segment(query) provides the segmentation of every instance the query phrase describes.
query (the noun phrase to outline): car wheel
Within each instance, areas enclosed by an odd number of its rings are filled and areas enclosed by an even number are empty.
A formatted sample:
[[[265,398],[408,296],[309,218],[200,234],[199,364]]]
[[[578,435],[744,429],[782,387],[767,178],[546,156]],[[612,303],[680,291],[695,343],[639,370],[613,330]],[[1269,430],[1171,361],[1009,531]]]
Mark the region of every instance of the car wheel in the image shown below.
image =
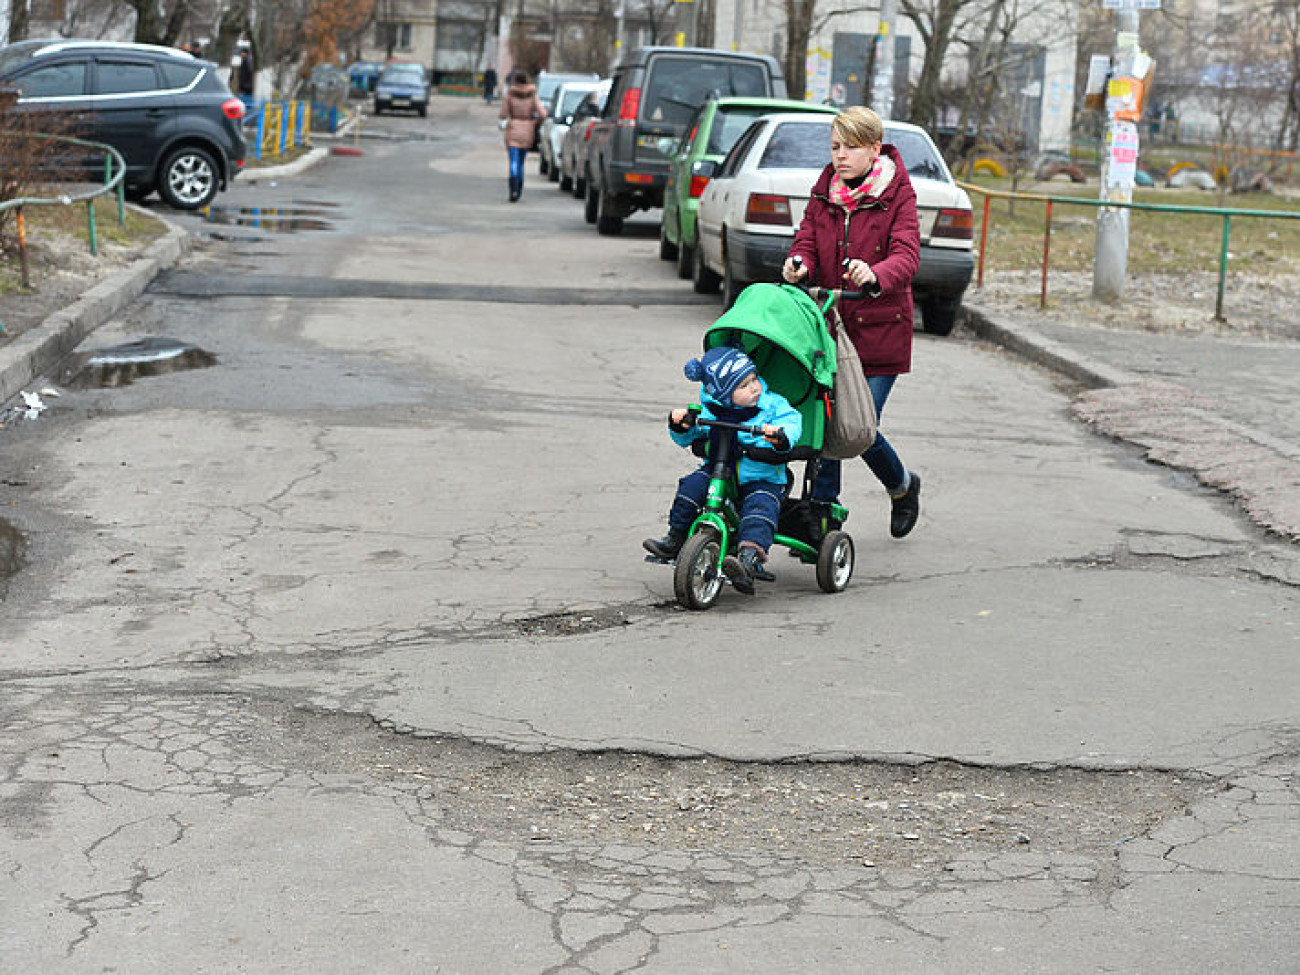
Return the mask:
[[[939,336],[948,336],[953,330],[961,303],[960,297],[929,297],[921,300],[922,325],[926,333]]]
[[[548,163],[544,153],[539,153],[539,175],[544,176],[548,175],[549,171]]]
[[[597,215],[596,224],[598,233],[607,236],[620,235],[623,229],[623,218],[612,215],[611,210],[613,201],[611,195],[602,191],[597,194]]]
[[[723,272],[722,277],[722,300],[724,309],[730,309],[734,304],[739,294],[750,282],[737,280],[724,244],[722,255]]]
[[[712,294],[717,293],[721,282],[719,275],[705,265],[702,247],[698,243],[694,251],[694,255],[692,279],[694,292],[702,294]]]
[[[676,269],[679,279],[691,279],[694,272],[694,253],[695,249],[688,244],[679,217],[678,228],[678,248]]]
[[[589,181],[585,174],[585,169],[583,175],[580,176],[575,169],[573,195],[579,199],[585,199],[587,185]]]
[[[560,178],[560,166],[558,161],[552,161],[548,169],[548,179],[552,182],[557,182]]]
[[[209,152],[199,147],[187,146],[174,151],[167,156],[160,170],[159,192],[165,202],[176,209],[193,210],[201,208],[209,204],[219,190],[218,168],[215,160]]]
[[[559,188],[561,192],[565,192],[572,193],[573,189],[573,180],[571,176],[567,174],[561,174],[559,178]]]
[[[598,211],[598,201],[596,188],[592,182],[588,179],[586,188],[584,210],[584,219],[589,224],[595,224],[597,219]]]
[[[427,106],[423,105],[418,107],[418,113],[421,118],[427,117]]]
[[[659,234],[659,259],[666,261],[672,261],[676,259],[678,254],[678,246],[668,239],[666,232],[667,218],[661,220],[661,224]]]

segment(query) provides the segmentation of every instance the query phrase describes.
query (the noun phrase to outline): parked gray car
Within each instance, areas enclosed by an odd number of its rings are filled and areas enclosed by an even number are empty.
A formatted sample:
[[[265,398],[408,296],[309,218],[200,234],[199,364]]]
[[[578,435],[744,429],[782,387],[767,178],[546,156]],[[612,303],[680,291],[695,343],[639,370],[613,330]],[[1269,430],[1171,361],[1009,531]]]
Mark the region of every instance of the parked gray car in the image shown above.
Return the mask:
[[[784,98],[788,91],[779,63],[770,56],[700,48],[646,47],[632,53],[614,72],[612,89],[602,115],[590,129],[585,218],[603,234],[621,234],[624,218],[639,210],[661,207],[670,170],[671,156],[695,111],[711,96],[754,96]]]

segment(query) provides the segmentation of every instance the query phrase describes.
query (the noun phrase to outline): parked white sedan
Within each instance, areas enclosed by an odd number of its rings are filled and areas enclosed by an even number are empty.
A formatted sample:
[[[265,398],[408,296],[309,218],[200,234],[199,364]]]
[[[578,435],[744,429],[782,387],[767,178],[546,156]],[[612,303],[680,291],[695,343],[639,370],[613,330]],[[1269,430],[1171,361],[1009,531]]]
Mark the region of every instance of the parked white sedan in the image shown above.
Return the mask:
[[[780,270],[802,217],[812,188],[830,156],[832,118],[800,114],[777,114],[760,118],[751,125],[720,164],[710,164],[709,181],[700,199],[698,213],[698,237],[693,278],[696,292],[712,293],[722,286],[724,303],[729,307],[741,289],[755,281],[780,281]],[[951,332],[962,297],[973,273],[972,212],[969,197],[955,182],[936,146],[924,129],[906,123],[886,121],[884,139],[900,151],[916,192],[921,242],[920,267],[912,285],[926,332],[944,336]]]

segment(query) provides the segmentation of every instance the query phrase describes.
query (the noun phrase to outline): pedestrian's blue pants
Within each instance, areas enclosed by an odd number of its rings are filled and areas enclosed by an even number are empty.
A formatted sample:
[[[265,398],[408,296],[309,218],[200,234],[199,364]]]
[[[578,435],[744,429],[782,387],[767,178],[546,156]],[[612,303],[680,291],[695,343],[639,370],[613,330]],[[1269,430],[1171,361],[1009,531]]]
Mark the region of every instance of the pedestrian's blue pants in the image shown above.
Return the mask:
[[[739,541],[752,543],[759,546],[765,554],[771,549],[786,485],[763,481],[753,481],[740,485],[740,514]],[[682,478],[669,515],[669,528],[672,533],[684,536],[699,513],[707,496],[710,474],[706,467],[701,467]]]
[[[525,165],[527,154],[527,150],[512,147],[508,149],[509,157],[509,176],[513,179],[517,178],[522,186],[524,178]]]
[[[900,459],[885,437],[878,429],[875,442],[860,456],[891,496],[901,490],[906,478],[906,470]],[[838,501],[841,485],[841,461],[831,459],[822,459],[819,464],[819,471],[814,481],[811,498],[820,501]],[[871,392],[879,425],[887,399],[897,376],[867,376],[868,386]]]

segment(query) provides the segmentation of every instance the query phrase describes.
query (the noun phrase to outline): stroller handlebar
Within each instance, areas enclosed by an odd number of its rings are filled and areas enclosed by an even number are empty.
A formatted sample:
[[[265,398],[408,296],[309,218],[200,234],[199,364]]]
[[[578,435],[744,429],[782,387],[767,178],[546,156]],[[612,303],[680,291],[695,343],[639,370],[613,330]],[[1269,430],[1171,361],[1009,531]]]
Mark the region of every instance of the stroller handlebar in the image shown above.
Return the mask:
[[[829,298],[832,305],[842,300],[858,300],[868,297],[865,292],[841,289],[830,289],[807,284],[802,279],[792,285],[801,289],[819,303]],[[797,255],[791,258],[797,271],[805,268],[802,258]]]
[[[713,428],[729,430],[746,433],[759,437],[765,437],[762,425],[750,424],[740,424],[714,419],[701,418],[697,416],[694,421],[695,425],[707,428]],[[784,430],[779,430],[780,442],[775,447],[780,451],[789,450],[789,440]]]

